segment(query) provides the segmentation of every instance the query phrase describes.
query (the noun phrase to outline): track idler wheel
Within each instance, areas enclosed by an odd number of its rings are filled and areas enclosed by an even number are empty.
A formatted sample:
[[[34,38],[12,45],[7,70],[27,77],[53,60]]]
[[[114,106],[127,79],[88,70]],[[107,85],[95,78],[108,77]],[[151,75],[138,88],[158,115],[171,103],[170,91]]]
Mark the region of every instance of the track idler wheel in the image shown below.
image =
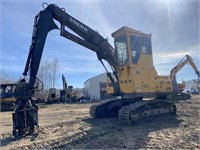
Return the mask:
[[[104,105],[100,105],[96,104],[91,106],[89,111],[90,115],[94,118],[102,118],[107,116],[107,113],[105,112],[107,112]]]

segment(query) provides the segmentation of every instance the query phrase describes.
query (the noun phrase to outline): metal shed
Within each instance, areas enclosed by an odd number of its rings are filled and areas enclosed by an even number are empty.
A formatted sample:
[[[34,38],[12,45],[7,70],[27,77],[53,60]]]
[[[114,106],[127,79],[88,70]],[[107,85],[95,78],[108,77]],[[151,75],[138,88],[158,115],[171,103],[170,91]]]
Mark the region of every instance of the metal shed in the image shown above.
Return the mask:
[[[104,98],[105,97],[106,89],[106,80],[107,76],[106,73],[102,73],[104,74],[101,74],[91,78],[84,82],[84,93],[87,98],[93,100],[99,100]]]

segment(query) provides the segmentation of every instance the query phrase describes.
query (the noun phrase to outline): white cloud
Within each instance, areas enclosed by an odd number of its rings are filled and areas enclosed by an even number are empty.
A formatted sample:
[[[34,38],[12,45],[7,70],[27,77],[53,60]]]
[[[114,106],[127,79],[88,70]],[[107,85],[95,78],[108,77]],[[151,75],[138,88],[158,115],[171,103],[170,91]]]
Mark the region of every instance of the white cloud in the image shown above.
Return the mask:
[[[73,74],[76,73],[74,74],[83,73],[95,73],[99,74],[105,72],[104,68],[99,66],[99,65],[92,64],[88,64],[86,65],[80,66],[77,68],[76,68],[71,65],[60,66],[59,71],[61,73],[69,74]]]
[[[163,51],[154,54],[154,63],[156,67],[159,74],[163,75],[169,75],[171,69],[177,65],[186,55],[190,55],[193,59],[194,62],[198,69],[199,67],[200,69],[200,45],[195,45],[197,46],[193,46],[193,47],[181,50],[174,50],[174,52],[170,51],[170,52]]]
[[[162,51],[158,53],[153,54],[155,55],[153,56],[158,60],[159,64],[160,62],[163,63],[168,63],[166,62],[177,60],[182,58],[186,55],[190,55],[191,57],[198,58],[200,57],[199,52],[200,54],[200,44],[198,45],[196,45],[190,48],[188,48],[180,50],[174,50],[173,52],[171,51],[169,52],[160,50]]]

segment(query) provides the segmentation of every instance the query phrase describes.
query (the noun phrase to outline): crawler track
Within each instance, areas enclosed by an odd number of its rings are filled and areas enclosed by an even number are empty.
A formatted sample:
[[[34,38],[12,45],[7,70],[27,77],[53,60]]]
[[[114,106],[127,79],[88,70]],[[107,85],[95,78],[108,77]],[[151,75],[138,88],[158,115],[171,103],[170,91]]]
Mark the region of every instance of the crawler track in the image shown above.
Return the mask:
[[[152,118],[158,116],[168,114],[176,114],[176,107],[174,103],[171,103],[163,101],[150,101],[152,102],[144,101],[139,101],[135,103],[127,106],[122,107],[119,112],[118,117],[120,122],[124,124],[132,124],[138,121],[139,121]]]
[[[94,118],[101,118],[113,116],[116,116],[118,112],[118,110],[116,110],[112,109],[112,107],[113,109],[115,104],[119,105],[116,107],[118,108],[122,107],[122,100],[120,99],[115,98],[117,99],[109,99],[98,103],[91,106],[89,111],[90,115]]]
[[[120,123],[127,124],[131,124],[130,116],[132,111],[134,111],[138,108],[136,107],[139,107],[147,103],[143,101],[139,101],[141,102],[137,102],[133,104],[126,106],[122,107],[119,112],[118,116]]]
[[[172,114],[176,114],[176,107],[174,103],[171,103],[167,101],[161,100],[146,100],[146,101],[135,98],[136,99],[127,99],[123,98],[125,99],[109,99],[93,105],[90,108],[90,115],[94,118],[101,118],[113,116],[117,116],[118,114],[119,121],[124,124],[131,124],[138,121],[143,119],[147,120],[151,118],[159,115]]]

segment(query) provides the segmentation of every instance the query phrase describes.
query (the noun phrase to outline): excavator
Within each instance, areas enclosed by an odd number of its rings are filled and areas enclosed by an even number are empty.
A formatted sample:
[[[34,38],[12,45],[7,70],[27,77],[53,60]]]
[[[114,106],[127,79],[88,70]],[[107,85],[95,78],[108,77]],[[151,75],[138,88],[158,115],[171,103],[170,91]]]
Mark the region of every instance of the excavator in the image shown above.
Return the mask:
[[[60,102],[60,98],[59,94],[56,93],[58,93],[58,89],[54,88],[51,88],[48,90],[49,92],[47,100],[47,104],[51,104],[58,103]]]
[[[62,73],[62,78],[63,88],[64,89],[60,90],[60,101],[62,102],[66,102],[67,96],[67,86],[68,88],[67,83],[65,79],[65,77]]]
[[[67,86],[67,83],[64,75],[62,73],[62,78],[63,88],[64,89],[60,90],[60,101],[65,103],[66,102],[70,103],[74,101],[76,101],[76,99],[73,93],[73,86]]]
[[[89,112],[92,117],[96,118],[100,118],[112,116],[118,116],[120,122],[130,124],[134,123],[145,118],[151,118],[149,117],[165,114],[176,114],[176,105],[172,102],[168,101],[167,98],[169,95],[177,93],[173,80],[169,77],[163,76],[159,76],[153,64],[151,35],[125,26],[111,34],[114,39],[115,49],[110,45],[107,39],[103,37],[96,31],[81,22],[67,13],[64,8],[61,8],[54,4],[47,5],[46,2],[43,6],[44,10],[40,11],[35,17],[34,22],[32,38],[32,42],[30,47],[28,56],[23,74],[25,78],[29,73],[29,81],[27,82],[28,88],[23,88],[23,90],[31,91],[34,95],[35,85],[38,82],[37,74],[47,35],[51,30],[58,29],[61,36],[83,46],[96,53],[98,59],[102,65],[104,67],[110,82],[107,88],[108,93],[114,95],[111,98],[91,106]],[[21,110],[16,110],[13,114],[13,136],[17,137],[19,133],[23,135],[25,130],[34,130],[34,126],[38,126],[38,110],[31,106],[31,107],[24,106],[24,112],[28,112],[29,115],[22,115]],[[109,65],[112,72],[109,72],[103,61],[104,59]],[[154,97],[154,100],[143,100],[148,97]],[[55,21],[60,23],[60,28],[56,25]]]
[[[184,86],[183,82],[181,85],[181,83],[177,84],[176,78],[176,74],[187,64],[189,64],[193,69],[197,75],[197,84],[196,86],[199,91],[200,89],[200,72],[197,68],[191,56],[190,55],[186,55],[170,72],[170,75],[169,76],[172,81],[174,90],[179,91],[177,94],[178,95],[170,95],[169,94],[168,99],[173,99],[176,98],[177,100],[179,96],[179,99],[183,99],[181,98],[188,99],[192,97],[189,94],[185,93],[182,92],[184,87]],[[177,97],[172,97],[175,96]]]

